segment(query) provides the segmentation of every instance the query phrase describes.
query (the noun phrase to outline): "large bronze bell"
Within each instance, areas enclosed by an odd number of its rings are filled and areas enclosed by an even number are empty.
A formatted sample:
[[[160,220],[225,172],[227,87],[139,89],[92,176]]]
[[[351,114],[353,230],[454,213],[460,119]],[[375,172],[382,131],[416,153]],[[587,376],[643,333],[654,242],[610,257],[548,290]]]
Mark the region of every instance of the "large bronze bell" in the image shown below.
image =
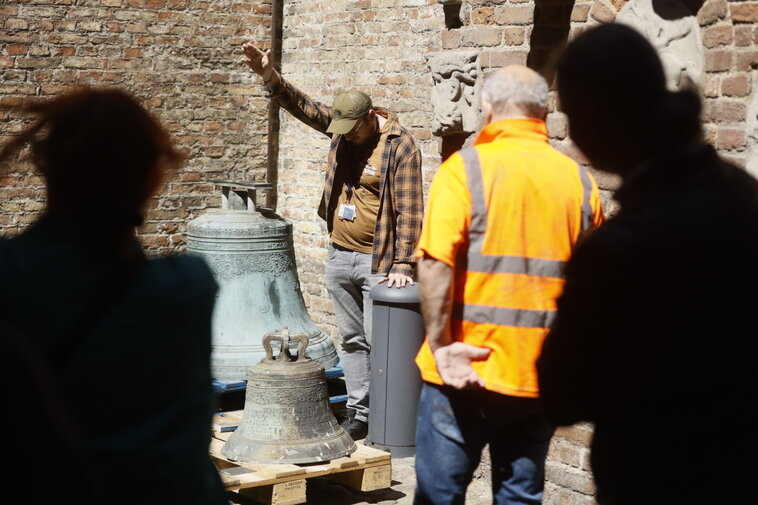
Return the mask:
[[[222,209],[209,209],[202,215],[189,222],[187,236],[187,252],[202,256],[212,270],[219,285],[219,290],[213,314],[211,372],[213,378],[220,381],[244,381],[249,369],[265,355],[260,340],[262,336],[288,325],[292,332],[304,333],[310,341],[306,354],[329,369],[337,364],[338,358],[332,339],[317,327],[307,312],[298,279],[291,224],[269,210],[255,208],[256,190],[270,188],[270,183],[247,184],[230,181],[211,181],[221,188]]]
[[[347,432],[339,426],[330,408],[324,367],[319,363],[303,356],[309,339],[303,334],[291,334],[285,326],[282,331],[267,334],[262,340],[267,356],[249,370],[243,415],[238,427],[222,448],[222,454],[230,460],[263,463],[288,463],[299,464],[326,461],[348,455],[356,450],[356,445]],[[291,340],[298,342],[297,357],[293,360],[289,350]],[[272,340],[280,343],[278,356],[273,357]]]

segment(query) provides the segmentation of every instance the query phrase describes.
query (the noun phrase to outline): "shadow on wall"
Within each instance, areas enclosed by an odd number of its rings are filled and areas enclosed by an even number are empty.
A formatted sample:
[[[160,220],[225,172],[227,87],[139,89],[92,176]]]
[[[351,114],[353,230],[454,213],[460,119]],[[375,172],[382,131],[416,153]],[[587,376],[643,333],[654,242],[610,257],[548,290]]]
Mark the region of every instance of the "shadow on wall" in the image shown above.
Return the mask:
[[[555,73],[550,59],[567,43],[570,29],[571,14],[576,0],[565,1],[547,0],[535,0],[533,26],[530,41],[530,48],[527,58],[527,66],[543,75],[548,83],[552,84]]]
[[[697,16],[697,13],[704,3],[704,0],[652,0],[653,11],[662,18],[671,21],[688,16]]]
[[[527,66],[542,74],[549,83],[553,82],[555,72],[552,66],[552,58],[568,41],[570,31],[571,15],[576,0],[535,0],[533,27],[530,39],[530,48],[527,60]],[[704,3],[704,0],[651,0],[653,10],[662,18],[668,20],[674,20],[689,16],[695,16]]]

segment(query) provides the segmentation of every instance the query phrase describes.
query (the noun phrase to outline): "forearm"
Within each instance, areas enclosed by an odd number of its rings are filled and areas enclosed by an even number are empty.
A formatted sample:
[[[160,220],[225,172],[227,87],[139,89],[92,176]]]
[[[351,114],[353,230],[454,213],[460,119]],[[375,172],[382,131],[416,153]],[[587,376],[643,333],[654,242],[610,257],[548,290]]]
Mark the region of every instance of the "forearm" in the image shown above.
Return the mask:
[[[396,221],[396,231],[393,273],[400,273],[411,276],[415,262],[415,253],[421,231],[423,219],[423,193],[421,169],[421,155],[416,149],[411,155],[405,157],[399,165],[395,175],[393,187],[393,199],[395,203]]]
[[[266,81],[266,86],[270,92],[273,99],[284,109],[297,119],[320,132],[326,134],[326,130],[331,120],[331,109],[323,103],[314,100],[295,86],[284,79],[274,70],[269,81]]]
[[[450,319],[452,303],[452,292],[454,273],[452,268],[445,263],[425,255],[418,263],[419,287],[422,316],[424,321],[426,336],[432,352],[453,342],[450,330]]]

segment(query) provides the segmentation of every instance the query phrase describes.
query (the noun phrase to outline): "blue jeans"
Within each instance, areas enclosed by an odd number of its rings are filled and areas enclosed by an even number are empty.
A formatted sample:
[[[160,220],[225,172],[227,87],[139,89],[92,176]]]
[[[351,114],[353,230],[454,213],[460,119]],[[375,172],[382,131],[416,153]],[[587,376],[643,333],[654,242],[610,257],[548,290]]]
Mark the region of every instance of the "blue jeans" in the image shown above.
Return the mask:
[[[416,436],[416,469],[417,485],[414,498],[414,505],[432,504],[436,505],[461,504],[465,502],[466,490],[480,461],[482,449],[489,444],[492,467],[493,505],[518,504],[537,504],[541,502],[544,486],[544,464],[550,440],[555,428],[544,416],[538,399],[513,397],[484,390],[456,390],[452,388],[424,383],[419,399]]]

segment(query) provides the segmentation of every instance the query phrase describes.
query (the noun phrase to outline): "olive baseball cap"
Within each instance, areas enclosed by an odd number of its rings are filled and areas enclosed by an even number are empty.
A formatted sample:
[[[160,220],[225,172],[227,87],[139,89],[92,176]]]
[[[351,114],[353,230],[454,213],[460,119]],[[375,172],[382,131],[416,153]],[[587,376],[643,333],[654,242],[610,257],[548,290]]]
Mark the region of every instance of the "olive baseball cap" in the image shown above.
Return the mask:
[[[343,134],[350,132],[360,118],[364,115],[371,109],[372,105],[370,97],[361,91],[351,90],[339,94],[335,98],[332,107],[332,114],[333,118],[326,131],[330,133]]]

